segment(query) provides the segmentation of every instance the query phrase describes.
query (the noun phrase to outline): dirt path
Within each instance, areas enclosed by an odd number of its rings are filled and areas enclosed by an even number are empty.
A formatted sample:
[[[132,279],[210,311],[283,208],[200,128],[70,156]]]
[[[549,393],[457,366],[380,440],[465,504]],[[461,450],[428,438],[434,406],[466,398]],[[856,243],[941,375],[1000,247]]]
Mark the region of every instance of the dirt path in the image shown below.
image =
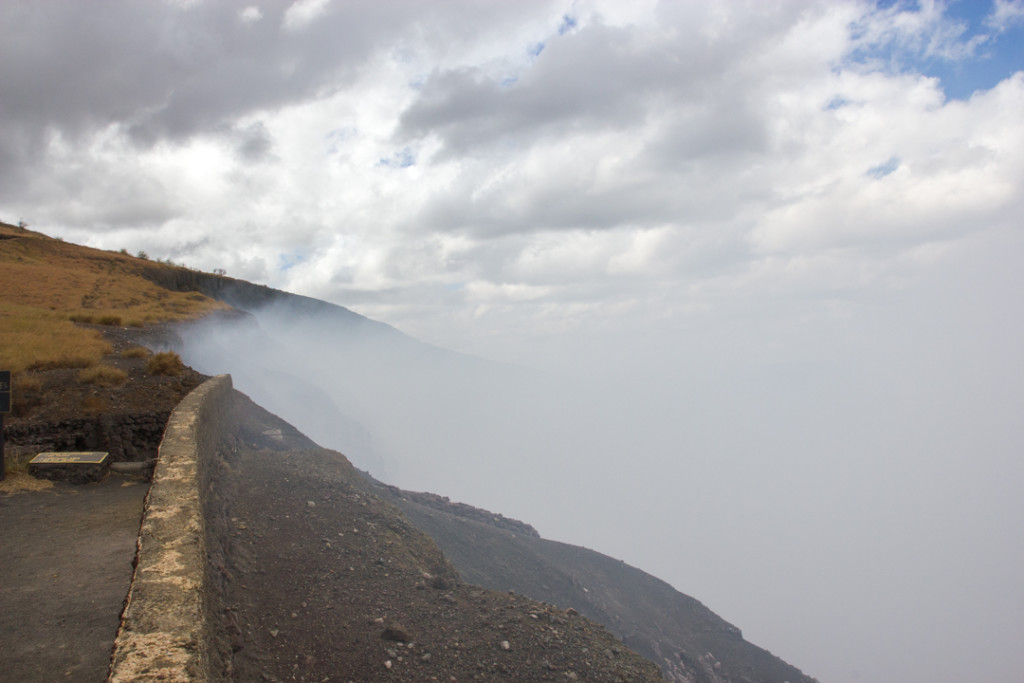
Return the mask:
[[[19,490],[16,480],[5,482],[0,491],[0,658],[0,681],[103,682],[107,676],[110,654],[131,575],[147,483],[112,474],[102,482],[77,486],[59,484],[40,490]]]

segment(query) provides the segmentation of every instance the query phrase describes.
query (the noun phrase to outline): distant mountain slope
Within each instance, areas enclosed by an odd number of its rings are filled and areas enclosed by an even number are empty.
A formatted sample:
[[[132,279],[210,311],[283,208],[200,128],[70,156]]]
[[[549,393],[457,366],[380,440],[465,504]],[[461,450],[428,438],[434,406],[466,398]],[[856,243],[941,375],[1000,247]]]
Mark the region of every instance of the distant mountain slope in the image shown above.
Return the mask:
[[[378,484],[377,494],[401,508],[412,522],[435,540],[466,581],[495,590],[507,590],[565,608],[571,608],[607,627],[630,647],[657,663],[668,680],[680,683],[810,683],[814,680],[771,654],[744,640],[739,629],[720,618],[698,601],[677,591],[666,583],[638,569],[594,551],[513,531],[511,525],[482,521],[486,516],[468,517],[453,505],[449,511],[417,502],[417,494],[409,494],[394,487]]]

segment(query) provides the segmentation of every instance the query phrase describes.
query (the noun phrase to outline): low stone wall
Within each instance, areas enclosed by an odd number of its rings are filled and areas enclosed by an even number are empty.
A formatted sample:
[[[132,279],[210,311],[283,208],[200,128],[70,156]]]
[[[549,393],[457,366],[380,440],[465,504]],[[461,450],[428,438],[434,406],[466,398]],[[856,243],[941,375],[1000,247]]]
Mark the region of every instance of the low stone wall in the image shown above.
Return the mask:
[[[205,478],[203,468],[204,454],[215,450],[232,389],[231,376],[222,375],[209,380],[186,396],[171,414],[159,450],[159,457],[146,501],[138,545],[137,562],[113,653],[109,682],[149,680],[172,681],[209,681],[217,678],[211,667],[211,624],[205,609],[206,589],[206,546],[200,494]]]
[[[155,457],[169,416],[167,412],[149,412],[140,414],[108,415],[51,422],[8,425],[6,429],[9,448],[33,454],[48,451],[104,451],[110,453],[111,462],[130,461],[144,461]]]

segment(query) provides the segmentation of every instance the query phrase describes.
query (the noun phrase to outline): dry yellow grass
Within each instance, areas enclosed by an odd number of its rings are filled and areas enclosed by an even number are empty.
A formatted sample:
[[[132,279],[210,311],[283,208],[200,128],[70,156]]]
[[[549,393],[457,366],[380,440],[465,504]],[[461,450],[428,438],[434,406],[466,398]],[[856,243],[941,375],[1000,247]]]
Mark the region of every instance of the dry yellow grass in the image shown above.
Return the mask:
[[[171,351],[154,354],[147,362],[147,373],[154,375],[179,376],[184,371],[185,367],[179,355]]]
[[[127,373],[117,368],[110,366],[101,364],[81,370],[78,374],[78,382],[85,384],[94,384],[99,386],[108,387],[119,386],[127,381],[128,377]]]
[[[148,358],[152,353],[148,348],[140,346],[133,346],[123,350],[120,355],[124,358]]]
[[[14,389],[18,394],[40,392],[43,388],[43,383],[39,377],[33,373],[19,372],[12,375],[12,384]]]
[[[106,353],[110,352],[110,347],[99,332],[78,327],[58,313],[29,306],[19,306],[0,300],[0,367],[16,372],[32,369],[64,368],[79,368],[92,366]]]
[[[145,269],[178,267],[149,262],[124,254],[98,250],[62,242],[31,231],[0,223],[0,367],[16,371],[34,368],[61,367],[90,367],[110,350],[97,332],[77,327],[74,322],[113,325],[141,326],[148,323],[193,319],[226,306],[197,292],[179,292],[166,289],[142,277]]]
[[[38,479],[18,469],[12,469],[9,464],[6,478],[0,484],[0,492],[7,494],[16,494],[25,492],[46,490],[55,487],[54,481],[43,479]]]

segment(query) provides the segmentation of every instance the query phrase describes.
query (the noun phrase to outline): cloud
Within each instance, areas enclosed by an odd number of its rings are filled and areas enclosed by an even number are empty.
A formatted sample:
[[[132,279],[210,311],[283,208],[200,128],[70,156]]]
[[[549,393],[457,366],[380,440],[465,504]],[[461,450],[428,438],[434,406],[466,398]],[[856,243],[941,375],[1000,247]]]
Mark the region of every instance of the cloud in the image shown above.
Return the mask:
[[[969,35],[967,23],[946,14],[946,3],[934,0],[926,0],[913,7],[898,3],[869,12],[853,27],[858,47],[858,58],[870,57],[887,59],[897,68],[903,68],[921,58],[960,61],[974,56],[980,47],[991,39],[986,33]]]
[[[295,0],[284,13],[283,25],[286,30],[297,30],[303,28],[322,16],[330,5],[330,0]]]
[[[1000,33],[1005,31],[1012,27],[1020,25],[1024,22],[1024,3],[1020,0],[995,0],[991,14],[985,18],[985,22],[987,26]]]
[[[249,6],[239,12],[239,19],[244,23],[255,23],[262,19],[263,15],[258,6]]]

